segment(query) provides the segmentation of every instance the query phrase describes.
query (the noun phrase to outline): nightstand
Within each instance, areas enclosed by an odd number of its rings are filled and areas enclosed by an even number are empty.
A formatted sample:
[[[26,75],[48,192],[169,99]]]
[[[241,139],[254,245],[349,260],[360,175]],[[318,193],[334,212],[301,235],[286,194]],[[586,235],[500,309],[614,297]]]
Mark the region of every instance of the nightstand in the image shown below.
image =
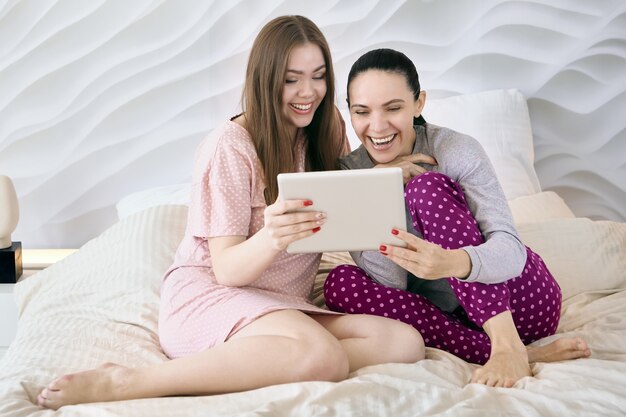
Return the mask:
[[[15,284],[0,284],[0,324],[0,358],[4,355],[16,335],[18,318],[18,313],[13,294],[13,288]],[[23,273],[18,281],[24,280],[38,272],[57,262],[76,251],[76,249],[24,249],[22,253],[23,267]]]

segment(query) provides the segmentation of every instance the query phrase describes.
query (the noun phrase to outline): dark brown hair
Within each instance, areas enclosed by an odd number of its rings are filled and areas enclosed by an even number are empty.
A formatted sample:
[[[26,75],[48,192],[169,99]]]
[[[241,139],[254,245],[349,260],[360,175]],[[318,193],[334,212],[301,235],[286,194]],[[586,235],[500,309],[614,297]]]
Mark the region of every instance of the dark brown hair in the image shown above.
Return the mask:
[[[278,196],[277,175],[283,172],[291,172],[295,170],[295,163],[293,151],[293,139],[290,135],[282,108],[282,94],[286,81],[286,73],[289,56],[294,47],[308,43],[319,46],[325,61],[326,94],[316,111],[312,121],[304,130],[307,141],[305,170],[312,171],[334,169],[342,150],[342,142],[340,136],[342,131],[334,103],[335,95],[335,83],[331,55],[326,39],[319,28],[310,20],[301,16],[281,16],[270,21],[261,30],[254,41],[249,57],[242,100],[244,108],[247,129],[251,136],[263,169],[265,185],[265,197],[267,205],[273,203]]]
[[[349,105],[349,86],[353,79],[358,75],[369,70],[376,70],[395,73],[403,75],[406,81],[408,86],[412,92],[415,100],[418,100],[420,93],[420,84],[417,70],[413,62],[404,54],[398,51],[391,49],[383,48],[370,51],[362,55],[352,66],[348,76],[347,87],[348,107]],[[413,125],[422,125],[426,123],[425,119],[421,115],[413,120]]]

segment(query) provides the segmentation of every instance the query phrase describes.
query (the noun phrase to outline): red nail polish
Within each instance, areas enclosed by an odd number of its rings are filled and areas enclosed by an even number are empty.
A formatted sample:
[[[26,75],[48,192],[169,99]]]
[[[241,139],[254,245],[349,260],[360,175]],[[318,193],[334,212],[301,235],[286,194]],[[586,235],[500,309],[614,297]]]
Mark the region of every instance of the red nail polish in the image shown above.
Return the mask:
[[[393,235],[398,235],[399,233],[400,232],[396,229],[392,229],[392,231],[391,231]]]
[[[380,245],[379,250],[382,252],[386,252],[387,250],[387,249],[386,245]]]
[[[313,202],[311,200],[307,200],[305,201],[304,202],[304,206],[309,206],[313,205]]]
[[[321,227],[317,227],[313,229],[312,228],[313,233],[316,233],[321,230]]]

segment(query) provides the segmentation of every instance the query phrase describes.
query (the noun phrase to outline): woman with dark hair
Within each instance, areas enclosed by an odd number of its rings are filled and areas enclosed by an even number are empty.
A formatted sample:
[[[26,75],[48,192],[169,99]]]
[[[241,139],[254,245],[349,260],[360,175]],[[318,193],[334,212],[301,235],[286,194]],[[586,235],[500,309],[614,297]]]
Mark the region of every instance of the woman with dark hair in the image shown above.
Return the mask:
[[[350,253],[358,266],[343,265],[332,270],[324,284],[325,303],[334,311],[375,314],[406,322],[419,330],[427,346],[442,349],[470,362],[483,365],[474,372],[471,381],[488,385],[509,387],[522,377],[531,375],[530,362],[559,360],[590,356],[586,342],[578,338],[564,338],[542,347],[524,347],[530,343],[555,333],[560,319],[561,295],[560,288],[539,256],[523,245],[518,236],[503,192],[485,152],[475,139],[452,130],[427,123],[421,115],[427,95],[421,90],[417,70],[409,58],[396,50],[378,49],[365,54],[354,63],[348,78],[348,102],[352,125],[363,145],[340,161],[341,169],[400,166],[404,173],[408,231],[389,230],[407,244],[406,248],[383,244],[378,251]]]
[[[277,384],[311,380],[338,381],[347,377],[348,373],[364,366],[388,362],[414,362],[424,357],[424,345],[419,333],[409,325],[377,316],[336,314],[314,306],[308,299],[320,261],[321,254],[289,254],[284,250],[292,242],[312,235],[323,227],[326,214],[316,211],[293,213],[296,208],[314,205],[310,200],[277,200],[277,174],[283,172],[333,169],[337,159],[349,150],[342,122],[334,103],[334,77],[329,49],[323,34],[313,22],[301,16],[284,16],[272,20],[263,27],[252,46],[243,94],[244,112],[213,131],[197,150],[186,233],[178,249],[174,263],[166,273],[162,282],[159,336],[163,350],[172,360],[140,368],[129,368],[110,363],[89,371],[62,376],[49,384],[38,396],[39,405],[55,409],[67,404],[164,396],[209,394],[241,391]]]

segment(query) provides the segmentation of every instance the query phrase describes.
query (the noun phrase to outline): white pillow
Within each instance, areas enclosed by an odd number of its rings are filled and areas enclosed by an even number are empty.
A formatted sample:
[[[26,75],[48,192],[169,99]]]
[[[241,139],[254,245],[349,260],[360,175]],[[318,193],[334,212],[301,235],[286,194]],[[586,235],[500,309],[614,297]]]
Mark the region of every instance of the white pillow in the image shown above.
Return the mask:
[[[530,195],[519,197],[508,201],[513,217],[514,221],[516,225],[524,223],[559,218],[575,218],[574,214],[562,198],[552,191],[546,191]]]
[[[116,205],[116,210],[118,215],[118,219],[122,219],[130,215],[151,207],[163,205],[188,205],[191,191],[191,184],[186,183],[152,188],[130,194],[121,199]]]
[[[541,256],[561,287],[564,300],[584,292],[626,289],[626,224],[610,221],[595,221],[585,218],[566,218],[519,224],[517,228],[523,242]]]
[[[494,166],[496,174],[508,200],[518,197],[540,192],[541,188],[534,166],[534,157],[533,140],[526,98],[517,89],[510,89],[460,95],[439,99],[426,100],[423,115],[427,122],[446,127],[470,135],[480,142]]]

